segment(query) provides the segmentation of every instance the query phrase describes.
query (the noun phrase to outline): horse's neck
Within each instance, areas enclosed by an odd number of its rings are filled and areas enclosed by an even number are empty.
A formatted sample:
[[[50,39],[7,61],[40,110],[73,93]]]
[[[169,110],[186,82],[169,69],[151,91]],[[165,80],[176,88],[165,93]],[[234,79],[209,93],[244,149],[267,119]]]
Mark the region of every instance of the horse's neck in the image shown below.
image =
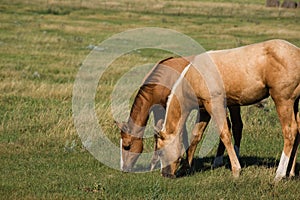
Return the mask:
[[[150,109],[152,105],[152,99],[150,95],[141,88],[135,98],[132,108],[131,107],[130,117],[128,121],[128,122],[130,125],[134,130],[134,132],[141,132],[136,134],[142,134],[143,136],[143,132],[148,120],[149,116]]]
[[[181,110],[176,97],[173,94],[169,96],[169,99],[167,103],[167,108],[166,112],[165,119],[162,130],[171,134],[175,133],[176,135],[176,129],[177,131],[179,127],[180,129],[180,124],[182,119],[181,116]]]
[[[179,77],[176,81],[173,86],[170,94],[168,97],[168,99],[166,107],[166,114],[165,121],[163,125],[163,129],[162,130],[169,133],[176,133],[180,129],[184,119],[183,118],[182,114],[186,112],[187,111],[183,110],[185,106],[182,105],[181,106],[179,102],[180,100],[176,97],[185,96],[181,93],[187,88],[182,88],[183,86],[184,78],[186,74],[189,70],[192,65],[190,62],[184,69],[181,73]],[[183,102],[183,99],[180,101]]]

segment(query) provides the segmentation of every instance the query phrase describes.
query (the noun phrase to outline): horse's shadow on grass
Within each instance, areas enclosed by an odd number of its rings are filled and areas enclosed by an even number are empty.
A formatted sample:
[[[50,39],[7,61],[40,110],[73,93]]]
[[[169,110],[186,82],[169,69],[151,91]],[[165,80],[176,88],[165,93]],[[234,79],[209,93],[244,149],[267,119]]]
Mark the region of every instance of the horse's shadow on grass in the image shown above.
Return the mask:
[[[270,157],[266,157],[248,156],[241,156],[239,159],[242,169],[252,166],[264,167],[269,168],[277,168],[279,161],[274,158]],[[192,168],[191,170],[182,169],[179,174],[180,174],[179,177],[189,176],[194,174],[195,173],[211,170],[213,170],[212,164],[214,159],[214,157],[206,157],[204,158],[195,158],[193,159]],[[228,156],[224,156],[224,165],[220,166],[229,169],[231,168],[230,163]],[[299,177],[300,163],[296,163],[295,174],[298,179]]]

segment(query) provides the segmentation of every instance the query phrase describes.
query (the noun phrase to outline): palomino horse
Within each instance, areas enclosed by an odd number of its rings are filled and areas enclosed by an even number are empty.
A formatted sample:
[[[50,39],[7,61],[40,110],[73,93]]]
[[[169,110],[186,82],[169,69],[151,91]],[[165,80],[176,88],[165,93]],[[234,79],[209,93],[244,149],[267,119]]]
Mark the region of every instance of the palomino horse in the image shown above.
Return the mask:
[[[124,123],[115,122],[121,131],[121,147],[122,154],[121,169],[124,171],[131,171],[140,154],[143,150],[143,141],[144,129],[147,123],[151,111],[153,111],[155,123],[157,126],[158,121],[164,119],[167,99],[171,91],[172,87],[185,67],[190,62],[183,58],[169,58],[158,62],[145,78],[136,96],[130,112],[130,116],[128,122],[122,122]],[[240,110],[239,106],[229,108],[233,129],[234,137],[236,144],[236,149],[239,149],[242,129],[242,123],[240,115]],[[222,156],[224,152],[222,145],[219,148],[216,161],[216,165],[220,165],[222,162]],[[151,162],[151,170],[153,170],[159,158],[156,151],[155,152]],[[188,151],[192,154],[188,156],[189,160],[189,165],[191,165],[194,152],[197,144],[195,144]],[[187,134],[185,128],[183,128],[185,137],[184,141],[186,150],[188,146],[187,139]],[[198,136],[196,134],[194,141],[197,141]],[[155,143],[155,150],[156,150],[156,141]]]
[[[230,131],[226,122],[226,106],[243,105],[248,105],[256,103],[269,96],[271,96],[274,102],[282,128],[284,140],[284,146],[277,171],[275,179],[279,180],[287,175],[292,165],[290,176],[294,174],[295,156],[299,138],[298,134],[300,130],[300,120],[298,106],[300,95],[300,49],[284,40],[272,40],[229,50],[212,51],[187,58],[190,62],[182,72],[179,79],[175,83],[168,100],[165,118],[162,129],[159,131],[157,145],[162,165],[162,175],[173,178],[179,165],[182,153],[181,144],[181,131],[190,110],[199,106],[205,108],[205,110],[200,110],[200,121],[197,125],[198,131],[198,139],[200,139],[203,131],[207,125],[211,117],[213,117],[218,126],[220,137],[226,148],[229,156],[234,177],[238,177],[241,169],[240,164],[236,155],[232,144]],[[191,142],[191,146],[197,142]]]

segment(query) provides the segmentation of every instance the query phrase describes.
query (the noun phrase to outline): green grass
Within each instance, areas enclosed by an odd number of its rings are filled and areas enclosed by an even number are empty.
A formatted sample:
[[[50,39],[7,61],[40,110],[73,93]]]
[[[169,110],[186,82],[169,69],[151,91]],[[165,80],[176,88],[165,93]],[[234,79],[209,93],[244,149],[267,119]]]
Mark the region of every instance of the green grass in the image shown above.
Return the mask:
[[[64,1],[20,0],[2,0],[0,7],[0,162],[0,199],[184,199],[299,199],[299,178],[284,180],[276,185],[272,183],[281,153],[283,142],[279,123],[272,102],[268,100],[267,111],[250,106],[242,109],[244,128],[241,150],[241,163],[243,167],[241,178],[234,180],[228,167],[228,157],[225,166],[214,170],[209,169],[215,150],[202,160],[196,152],[197,169],[196,173],[188,177],[171,180],[161,177],[158,172],[134,174],[126,174],[110,168],[97,161],[88,151],[83,148],[73,123],[72,112],[72,88],[79,68],[90,51],[88,45],[96,45],[114,34],[131,29],[145,27],[162,27],[176,30],[196,39],[206,50],[231,48],[275,38],[285,39],[299,46],[300,20],[300,10],[269,8],[264,8],[264,0],[248,1],[235,0],[229,1],[218,0],[210,1],[161,1],[151,0],[146,2],[141,0],[125,1],[68,0]],[[110,106],[110,95],[119,78],[130,69],[136,66],[168,57],[171,53],[152,50],[144,50],[124,55],[113,63],[110,69],[99,81],[95,104],[99,122],[113,142],[118,145],[119,133],[113,122]],[[146,152],[152,149],[152,139],[146,142]],[[152,131],[150,126],[148,130],[150,136]]]

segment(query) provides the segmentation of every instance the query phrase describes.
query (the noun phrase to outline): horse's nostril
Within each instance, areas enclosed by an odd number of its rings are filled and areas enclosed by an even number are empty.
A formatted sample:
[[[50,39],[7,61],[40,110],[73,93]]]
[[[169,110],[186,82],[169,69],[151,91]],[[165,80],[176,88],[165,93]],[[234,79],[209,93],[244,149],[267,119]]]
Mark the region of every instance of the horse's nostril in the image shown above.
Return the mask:
[[[124,150],[128,151],[129,149],[130,151],[130,146],[124,146]]]

